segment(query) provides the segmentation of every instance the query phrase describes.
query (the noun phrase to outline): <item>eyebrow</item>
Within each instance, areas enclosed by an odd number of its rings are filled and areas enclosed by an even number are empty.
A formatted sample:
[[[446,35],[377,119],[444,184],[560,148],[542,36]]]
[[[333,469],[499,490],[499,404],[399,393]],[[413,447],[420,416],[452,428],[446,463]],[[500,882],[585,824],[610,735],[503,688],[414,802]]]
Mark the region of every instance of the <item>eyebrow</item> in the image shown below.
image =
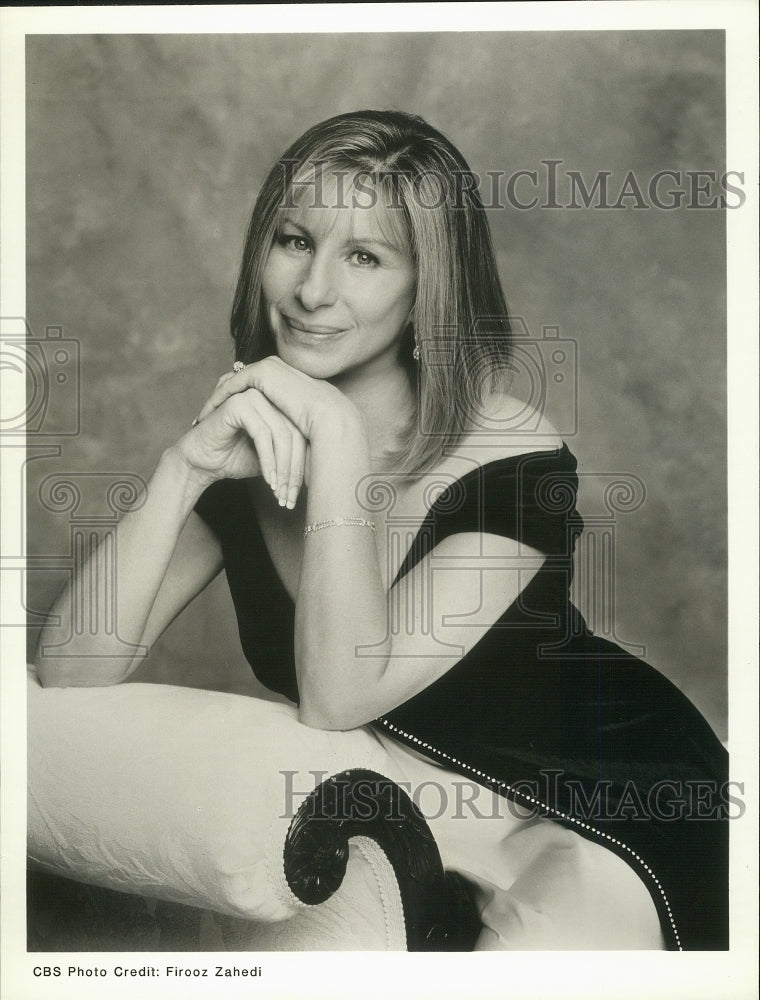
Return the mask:
[[[398,254],[403,254],[404,251],[396,245],[389,242],[379,237],[367,237],[355,237],[345,241],[344,246],[348,246],[353,243],[370,246],[381,247]],[[310,238],[314,240],[314,235],[308,228],[285,215],[280,225],[288,224],[293,226]]]

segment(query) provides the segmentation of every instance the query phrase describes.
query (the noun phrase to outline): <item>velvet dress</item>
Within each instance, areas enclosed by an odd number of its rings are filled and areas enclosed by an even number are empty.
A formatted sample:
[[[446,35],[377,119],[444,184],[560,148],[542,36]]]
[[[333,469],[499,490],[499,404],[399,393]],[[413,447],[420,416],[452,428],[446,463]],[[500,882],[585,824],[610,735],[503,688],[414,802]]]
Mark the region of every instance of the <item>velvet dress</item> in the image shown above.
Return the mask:
[[[565,444],[558,449],[496,459],[466,473],[450,485],[431,506],[397,575],[398,580],[447,536],[460,532],[482,532],[511,537],[541,552],[545,561],[519,596],[462,659],[434,683],[367,726],[386,751],[389,777],[410,776],[417,781],[470,782],[485,794],[476,812],[482,817],[494,798],[509,807],[498,824],[468,812],[469,825],[431,823],[444,859],[479,884],[486,928],[482,947],[595,947],[577,936],[586,888],[614,895],[616,879],[625,899],[632,871],[656,911],[663,946],[673,950],[728,948],[728,844],[727,753],[705,720],[682,692],[656,669],[592,632],[569,598],[574,549],[584,524],[574,505],[578,484],[575,459]],[[223,480],[208,487],[195,508],[219,539],[245,654],[260,682],[298,703],[293,644],[295,608],[274,567],[253,509],[250,480]],[[596,917],[602,940],[607,916],[602,907]],[[532,937],[525,929],[533,921],[545,922]]]

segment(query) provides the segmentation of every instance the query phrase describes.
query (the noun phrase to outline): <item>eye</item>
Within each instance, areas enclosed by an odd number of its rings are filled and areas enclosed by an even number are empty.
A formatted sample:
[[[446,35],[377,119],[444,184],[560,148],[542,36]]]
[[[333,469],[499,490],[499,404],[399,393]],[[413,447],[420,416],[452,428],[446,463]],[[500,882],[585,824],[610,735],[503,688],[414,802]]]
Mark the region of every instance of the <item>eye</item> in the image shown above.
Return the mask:
[[[278,233],[277,237],[277,241],[279,245],[295,253],[308,253],[310,250],[309,240],[301,235],[292,233]]]
[[[352,255],[358,265],[365,268],[372,268],[378,265],[378,260],[375,256],[368,252],[363,250],[354,250]]]

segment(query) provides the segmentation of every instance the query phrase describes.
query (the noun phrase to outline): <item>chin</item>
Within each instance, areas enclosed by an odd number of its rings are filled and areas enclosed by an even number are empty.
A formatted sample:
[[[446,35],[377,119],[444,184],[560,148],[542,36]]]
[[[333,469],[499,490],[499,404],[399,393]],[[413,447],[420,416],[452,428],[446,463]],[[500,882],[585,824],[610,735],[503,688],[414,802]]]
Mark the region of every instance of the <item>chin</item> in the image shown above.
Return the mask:
[[[311,377],[324,380],[334,378],[340,375],[345,367],[336,357],[330,357],[329,352],[319,352],[312,349],[282,343],[278,343],[277,348],[278,355],[285,363]]]

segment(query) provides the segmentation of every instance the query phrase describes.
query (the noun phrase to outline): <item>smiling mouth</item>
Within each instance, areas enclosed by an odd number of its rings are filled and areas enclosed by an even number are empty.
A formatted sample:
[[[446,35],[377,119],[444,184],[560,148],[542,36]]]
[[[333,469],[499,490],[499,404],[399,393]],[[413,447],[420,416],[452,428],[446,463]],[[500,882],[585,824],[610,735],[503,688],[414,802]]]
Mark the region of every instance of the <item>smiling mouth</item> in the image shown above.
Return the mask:
[[[282,314],[286,324],[291,330],[308,335],[320,337],[329,337],[343,332],[342,328],[337,328],[325,326],[307,326],[284,314]]]

